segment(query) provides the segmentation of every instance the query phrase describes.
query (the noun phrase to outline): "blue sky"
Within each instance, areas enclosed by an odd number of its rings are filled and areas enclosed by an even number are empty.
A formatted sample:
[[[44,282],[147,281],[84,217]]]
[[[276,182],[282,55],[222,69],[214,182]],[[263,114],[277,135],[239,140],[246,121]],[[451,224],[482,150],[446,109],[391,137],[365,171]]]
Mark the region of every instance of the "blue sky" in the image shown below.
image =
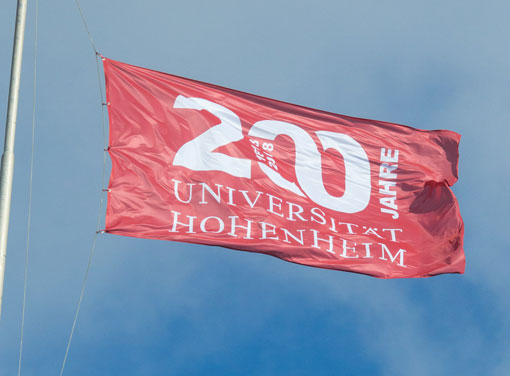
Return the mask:
[[[348,115],[405,124],[424,129],[450,129],[461,134],[459,181],[454,187],[465,223],[466,274],[411,280],[381,280],[360,275],[303,267],[269,257],[211,247],[101,235],[65,373],[71,375],[287,375],[507,375],[510,371],[510,300],[508,271],[510,243],[507,236],[509,167],[509,86],[508,53],[510,4],[503,1],[355,1],[256,1],[175,2],[103,1],[83,1],[82,7],[99,51],[110,58],[298,104]],[[73,1],[40,4],[36,148],[30,268],[22,375],[56,374],[60,369],[95,228],[101,181],[102,152],[101,112],[94,57]],[[17,371],[26,229],[31,127],[34,3],[29,4],[16,150],[15,175],[3,310],[0,326],[0,375],[13,375]],[[2,122],[5,116],[16,3],[12,0],[0,5],[0,106]]]

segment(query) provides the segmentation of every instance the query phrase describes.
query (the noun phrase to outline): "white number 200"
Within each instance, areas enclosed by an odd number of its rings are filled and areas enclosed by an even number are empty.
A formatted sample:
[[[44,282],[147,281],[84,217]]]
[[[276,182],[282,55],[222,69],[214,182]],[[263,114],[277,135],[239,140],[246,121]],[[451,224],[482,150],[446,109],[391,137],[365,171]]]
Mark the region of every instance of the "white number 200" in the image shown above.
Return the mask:
[[[333,196],[326,191],[322,177],[322,164],[320,152],[311,136],[299,126],[287,122],[271,120],[263,120],[255,123],[248,132],[249,136],[273,141],[279,135],[289,136],[295,144],[295,171],[298,185],[282,177],[279,173],[262,162],[258,162],[260,168],[275,184],[300,196],[307,196],[316,203],[329,209],[345,213],[354,213],[364,210],[369,203],[371,190],[370,165],[366,153],[359,143],[349,136],[344,134],[326,131],[317,131],[316,134],[324,150],[334,149],[342,155],[345,167],[345,191],[341,197]],[[220,105],[202,98],[188,98],[180,95],[175,99],[174,108],[185,109],[206,110],[220,119],[219,123],[180,147],[174,158],[173,164],[197,171],[220,170],[236,177],[251,178],[251,159],[237,158],[213,151],[220,147],[243,138],[240,119],[234,112]]]

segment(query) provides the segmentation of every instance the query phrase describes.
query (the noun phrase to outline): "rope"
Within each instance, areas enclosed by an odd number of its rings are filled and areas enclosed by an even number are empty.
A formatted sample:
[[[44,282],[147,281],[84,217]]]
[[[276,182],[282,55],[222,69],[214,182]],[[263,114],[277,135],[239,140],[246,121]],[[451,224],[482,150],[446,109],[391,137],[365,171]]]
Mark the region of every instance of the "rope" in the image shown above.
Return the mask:
[[[65,353],[60,373],[60,376],[62,376],[64,371],[70,347],[75,329],[83,298],[90,269],[95,249],[96,245],[97,237],[98,233],[96,233],[93,241],[86,270],[82,285],[80,296],[77,308],[75,314]]]
[[[93,39],[90,32],[89,31],[86,21],[79,2],[78,0],[75,0],[75,3],[77,7],[81,18],[85,29],[88,35],[90,43],[93,49],[96,54],[98,53]]]
[[[34,164],[35,136],[36,113],[37,71],[37,57],[38,35],[38,0],[35,0],[35,7],[34,52],[33,84],[33,98],[32,121],[31,157],[30,166],[29,191],[27,229],[26,246],[25,256],[24,277],[23,299],[20,338],[18,370],[18,376],[21,376],[21,369],[23,348],[24,330],[26,306],[27,287],[29,258],[31,221],[33,176]]]
[[[96,227],[96,232],[94,236],[90,252],[87,266],[82,284],[81,291],[72,326],[68,340],[66,350],[60,372],[60,376],[63,375],[69,352],[72,340],[76,326],[84,295],[90,269],[95,251],[98,236],[101,232],[100,227],[104,201],[104,195],[101,193],[101,197],[99,203]],[[105,103],[102,86],[99,59],[102,58],[96,49],[94,41],[90,33],[78,0],[74,0],[78,9],[85,29],[89,37],[90,44],[96,56],[96,66],[101,107],[103,142],[103,161],[102,174],[101,191],[104,192],[106,173],[106,148],[107,144],[106,133],[106,115],[104,103]]]

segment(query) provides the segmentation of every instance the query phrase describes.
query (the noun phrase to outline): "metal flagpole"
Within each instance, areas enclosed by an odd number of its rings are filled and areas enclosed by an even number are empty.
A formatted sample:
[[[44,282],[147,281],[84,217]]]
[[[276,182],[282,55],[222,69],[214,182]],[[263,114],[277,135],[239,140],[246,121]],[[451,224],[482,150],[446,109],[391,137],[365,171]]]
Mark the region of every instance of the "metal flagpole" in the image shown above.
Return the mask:
[[[18,0],[16,18],[10,82],[6,123],[4,150],[1,162],[0,185],[0,318],[1,314],[3,289],[5,270],[6,254],[12,187],[14,163],[14,152],[15,134],[21,69],[27,4],[27,0]]]

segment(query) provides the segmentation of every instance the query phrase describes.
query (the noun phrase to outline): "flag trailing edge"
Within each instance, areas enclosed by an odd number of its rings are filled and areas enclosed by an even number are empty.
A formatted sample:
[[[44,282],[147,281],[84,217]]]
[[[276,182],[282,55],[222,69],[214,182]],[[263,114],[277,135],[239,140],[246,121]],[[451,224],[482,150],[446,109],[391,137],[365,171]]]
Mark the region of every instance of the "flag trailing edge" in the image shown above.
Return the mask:
[[[350,117],[304,107],[147,69],[104,58],[104,65],[110,129],[109,152],[112,162],[106,217],[106,232],[119,235],[221,246],[234,249],[271,255],[287,261],[316,267],[360,273],[382,278],[426,277],[439,274],[464,272],[463,223],[456,198],[450,188],[458,179],[458,146],[461,135],[447,130],[426,131],[386,122]]]

